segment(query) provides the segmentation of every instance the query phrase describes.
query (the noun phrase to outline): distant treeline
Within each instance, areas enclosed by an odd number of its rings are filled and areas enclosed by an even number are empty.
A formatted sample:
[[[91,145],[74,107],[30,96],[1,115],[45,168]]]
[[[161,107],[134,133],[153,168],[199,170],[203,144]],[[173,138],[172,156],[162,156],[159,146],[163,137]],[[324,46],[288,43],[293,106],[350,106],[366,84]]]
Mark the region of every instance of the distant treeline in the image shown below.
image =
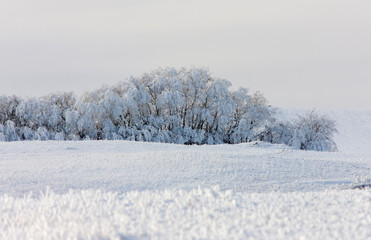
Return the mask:
[[[333,151],[337,149],[332,136],[336,131],[334,122],[325,116],[320,116],[312,112],[292,122],[281,122],[274,118],[274,108],[268,105],[264,96],[259,93],[249,94],[248,89],[242,88],[235,91],[230,90],[231,82],[222,79],[214,78],[206,68],[178,69],[167,68],[158,70],[136,77],[132,77],[114,86],[106,86],[94,91],[85,93],[79,99],[72,93],[53,93],[41,98],[29,98],[25,99],[14,96],[0,96],[0,141],[39,140],[99,140],[103,139],[112,140],[128,140],[185,144],[220,144],[224,143],[233,144],[254,141],[265,141],[273,143],[283,143],[299,149],[326,151]]]

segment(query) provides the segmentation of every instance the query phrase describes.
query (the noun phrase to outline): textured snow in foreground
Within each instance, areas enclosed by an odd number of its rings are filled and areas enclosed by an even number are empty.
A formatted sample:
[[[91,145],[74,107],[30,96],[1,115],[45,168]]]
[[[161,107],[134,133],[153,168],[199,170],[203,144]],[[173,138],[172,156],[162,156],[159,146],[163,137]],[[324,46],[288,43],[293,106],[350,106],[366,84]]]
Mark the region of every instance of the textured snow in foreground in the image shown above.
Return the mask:
[[[365,185],[371,185],[371,122],[370,111],[329,111],[331,117],[336,116],[339,132],[335,137],[339,145],[339,152],[320,152],[295,150],[283,145],[274,145],[260,142],[234,145],[195,146],[117,141],[55,142],[0,142],[0,239],[181,239],[371,239],[371,189],[353,189]],[[285,110],[287,115],[294,115],[295,111]]]
[[[180,190],[146,191],[142,192],[135,191],[120,195],[110,192],[105,193],[99,190],[91,190],[73,191],[63,195],[57,195],[53,193],[47,193],[39,198],[28,197],[15,199],[5,195],[0,196],[0,238],[6,239],[119,239],[276,239],[366,239],[371,236],[371,192],[362,190],[285,193],[276,192],[263,194],[255,193],[235,193],[231,191],[221,191],[217,189],[199,189],[186,191]]]

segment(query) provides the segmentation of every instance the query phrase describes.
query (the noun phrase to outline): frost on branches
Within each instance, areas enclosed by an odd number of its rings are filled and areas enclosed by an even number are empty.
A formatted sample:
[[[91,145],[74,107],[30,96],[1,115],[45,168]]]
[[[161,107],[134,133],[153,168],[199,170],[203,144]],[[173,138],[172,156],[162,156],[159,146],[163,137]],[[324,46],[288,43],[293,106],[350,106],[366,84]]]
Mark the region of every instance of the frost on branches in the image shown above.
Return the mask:
[[[299,149],[309,150],[326,151],[333,151],[337,150],[336,145],[333,139],[333,134],[337,131],[335,127],[335,122],[325,116],[319,116],[313,111],[303,117],[299,115],[299,119],[294,122],[294,128],[292,135],[292,139],[289,145],[293,146]]]
[[[222,79],[214,78],[206,68],[178,69],[158,69],[150,73],[131,78],[111,87],[106,86],[92,92],[88,92],[77,99],[73,93],[54,93],[42,98],[22,99],[14,96],[10,97],[0,97],[0,141],[35,140],[85,140],[94,139],[146,141],[185,144],[216,144],[227,143],[232,144],[260,140],[276,143],[284,143],[300,149],[309,149],[327,151],[335,150],[336,146],[332,139],[335,129],[332,121],[314,114],[304,117],[293,123],[277,123],[273,116],[274,110],[268,105],[264,96],[259,93],[250,95],[247,89],[241,88],[235,91],[230,90],[231,82]]]
[[[292,122],[277,122],[269,124],[261,135],[261,140],[276,143],[286,144],[297,149],[321,151],[337,151],[336,143],[333,141],[334,135],[337,131],[335,127],[335,122],[324,115],[319,115],[313,111],[312,111],[303,116],[298,116],[298,118]]]

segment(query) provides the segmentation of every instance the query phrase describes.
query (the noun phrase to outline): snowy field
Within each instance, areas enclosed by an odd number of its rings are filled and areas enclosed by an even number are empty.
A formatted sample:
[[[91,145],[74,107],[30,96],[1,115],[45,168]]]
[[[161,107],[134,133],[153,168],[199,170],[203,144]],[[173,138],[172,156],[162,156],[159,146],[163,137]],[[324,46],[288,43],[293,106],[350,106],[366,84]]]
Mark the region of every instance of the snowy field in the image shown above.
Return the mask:
[[[339,133],[335,137],[339,152],[320,152],[295,150],[283,145],[273,145],[261,142],[235,145],[195,146],[119,141],[50,142],[0,142],[0,239],[371,239],[371,189],[362,187],[371,184],[371,111],[322,110],[337,121]],[[281,110],[281,114],[293,118],[299,110]]]

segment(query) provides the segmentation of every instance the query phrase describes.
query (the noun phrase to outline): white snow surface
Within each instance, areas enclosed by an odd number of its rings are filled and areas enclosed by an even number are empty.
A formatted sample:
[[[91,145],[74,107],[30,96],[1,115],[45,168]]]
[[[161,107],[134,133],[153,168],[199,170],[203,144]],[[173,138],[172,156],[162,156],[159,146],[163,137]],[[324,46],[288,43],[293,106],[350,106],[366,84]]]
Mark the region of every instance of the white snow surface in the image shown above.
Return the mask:
[[[191,190],[181,190],[133,191],[123,194],[93,190],[72,191],[62,195],[47,193],[36,199],[29,197],[15,198],[4,195],[0,196],[0,238],[5,239],[186,239],[366,239],[370,236],[371,218],[370,191],[354,190],[314,192],[270,193],[238,193],[231,191],[221,191],[215,188],[207,189],[198,188]]]
[[[192,146],[121,141],[39,142],[0,142],[0,239],[371,239],[371,189],[363,186],[371,185],[371,111],[320,110],[337,121],[339,133],[335,136],[339,151],[333,153],[296,150],[283,145],[274,145],[260,142],[234,145]],[[298,110],[281,109],[279,113],[288,118],[302,112]]]

